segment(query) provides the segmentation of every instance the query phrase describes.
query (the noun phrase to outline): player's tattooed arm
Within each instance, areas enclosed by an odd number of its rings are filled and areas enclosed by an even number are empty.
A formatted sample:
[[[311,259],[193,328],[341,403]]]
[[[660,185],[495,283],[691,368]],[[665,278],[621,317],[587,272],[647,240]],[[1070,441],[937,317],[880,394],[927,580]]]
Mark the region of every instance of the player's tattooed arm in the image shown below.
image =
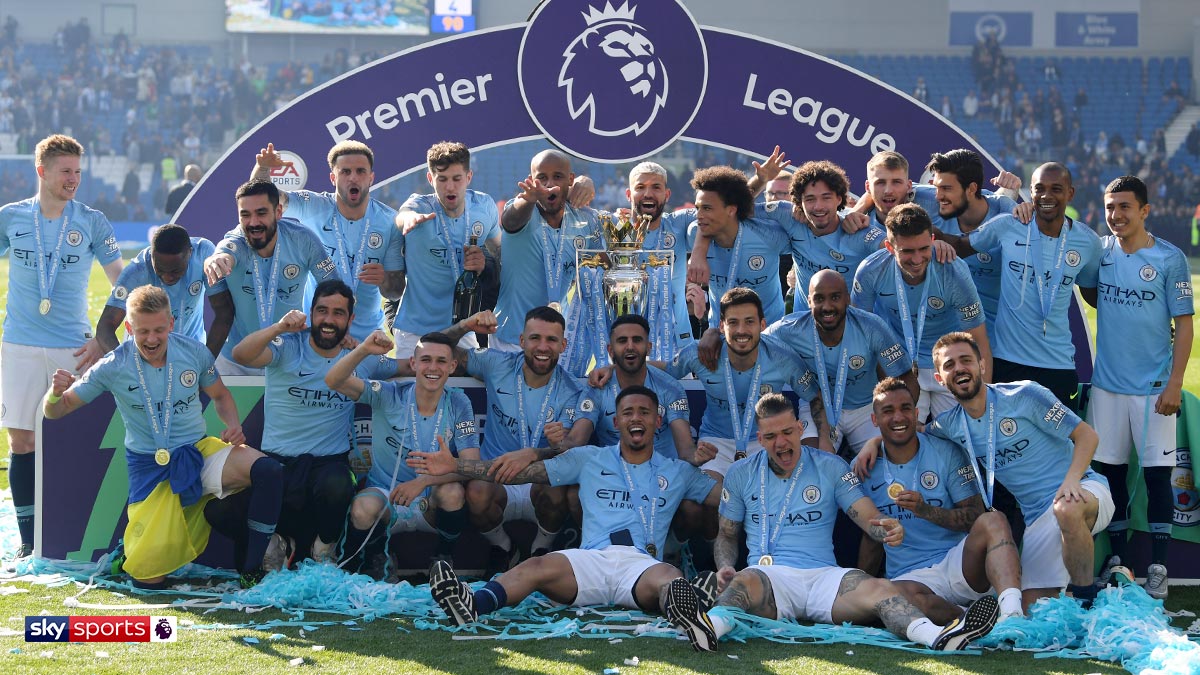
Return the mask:
[[[934,524],[953,531],[968,532],[977,518],[985,510],[981,496],[974,495],[956,503],[953,508],[949,509],[933,506],[920,499],[912,510],[915,515]]]
[[[482,460],[475,460],[459,458],[456,462],[455,472],[469,479],[476,479],[491,482],[496,480],[488,473],[494,461]],[[543,461],[539,460],[532,463],[513,477],[508,483],[513,484],[536,483],[549,484],[549,479]]]
[[[719,529],[717,538],[713,543],[713,556],[717,570],[726,567],[735,567],[738,551],[739,538],[743,527],[741,522],[719,516]]]

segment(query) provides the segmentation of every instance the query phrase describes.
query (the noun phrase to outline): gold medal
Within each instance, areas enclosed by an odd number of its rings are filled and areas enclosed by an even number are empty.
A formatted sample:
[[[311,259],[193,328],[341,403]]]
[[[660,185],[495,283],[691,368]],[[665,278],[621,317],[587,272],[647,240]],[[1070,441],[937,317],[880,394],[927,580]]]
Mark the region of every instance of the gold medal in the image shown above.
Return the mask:
[[[760,556],[758,561],[758,565],[763,566],[769,566],[773,565],[773,557],[768,554]]]
[[[900,493],[905,490],[905,486],[898,482],[894,482],[889,485],[887,492],[888,496],[894,501],[899,497]]]
[[[646,552],[652,557],[657,558],[657,547],[652,543],[646,545]]]
[[[169,463],[171,455],[167,449],[163,448],[159,448],[154,455],[156,463],[161,466],[165,466]]]
[[[739,461],[747,457],[746,451],[736,451],[734,455],[734,461]]]
[[[50,299],[45,298],[41,300],[39,306],[39,310],[40,314],[44,315],[48,315],[51,309],[52,304]]]

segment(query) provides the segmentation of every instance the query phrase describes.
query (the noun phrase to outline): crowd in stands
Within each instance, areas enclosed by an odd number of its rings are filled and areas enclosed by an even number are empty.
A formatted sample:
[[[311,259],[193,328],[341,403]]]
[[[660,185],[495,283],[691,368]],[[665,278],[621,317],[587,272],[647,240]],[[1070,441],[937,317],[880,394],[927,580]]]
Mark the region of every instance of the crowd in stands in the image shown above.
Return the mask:
[[[63,25],[49,45],[23,41],[17,21],[9,16],[0,31],[0,134],[16,141],[1,152],[27,154],[38,139],[60,130],[78,137],[92,156],[115,155],[129,159],[123,183],[85,185],[83,195],[115,221],[159,219],[168,192],[182,179],[184,165],[195,163],[205,169],[237,137],[298,95],[383,54],[339,49],[314,62],[224,64],[207,48],[142,45],[121,33],[103,44],[95,38],[85,18]],[[974,47],[969,60],[976,87],[959,99],[939,90],[938,77],[918,75],[911,93],[951,120],[991,120],[1000,132],[1001,146],[985,148],[1004,166],[1016,172],[1048,158],[1062,158],[1076,175],[1078,216],[1095,227],[1102,225],[1102,186],[1124,172],[1142,176],[1151,188],[1155,223],[1176,241],[1187,243],[1200,189],[1200,176],[1185,162],[1172,168],[1162,127],[1140,129],[1132,139],[1113,129],[1087,128],[1084,109],[1106,104],[1084,84],[1072,82],[1056,60],[1049,58],[1037,72],[1028,72],[990,36]],[[0,198],[9,202],[32,193],[35,184],[26,162],[0,162]],[[1166,108],[1168,121],[1188,98],[1179,81],[1171,81],[1159,97],[1142,96],[1141,109]],[[419,174],[379,188],[378,197],[396,205],[422,186]],[[620,178],[614,173],[597,181],[597,207],[606,208],[624,199]],[[745,164],[721,151],[700,147],[687,149],[689,166],[710,166],[716,163]],[[1182,151],[1200,157],[1199,129]],[[687,194],[687,171],[675,178],[674,193]],[[1143,63],[1143,82],[1130,82],[1129,90],[1144,91],[1149,66]]]

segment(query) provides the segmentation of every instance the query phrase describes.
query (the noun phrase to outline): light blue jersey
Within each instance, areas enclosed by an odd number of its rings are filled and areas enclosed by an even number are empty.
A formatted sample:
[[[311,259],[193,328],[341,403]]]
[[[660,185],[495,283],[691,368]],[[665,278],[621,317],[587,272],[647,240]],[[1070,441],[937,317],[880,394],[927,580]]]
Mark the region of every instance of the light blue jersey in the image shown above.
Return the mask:
[[[986,469],[988,465],[989,436],[995,440],[995,480],[1003,484],[1014,496],[1028,525],[1050,507],[1072,461],[1073,444],[1069,437],[1081,420],[1044,387],[1030,380],[1015,383],[986,385],[989,411],[978,419],[971,418],[960,405],[943,413],[925,430],[931,435],[951,440],[963,448],[968,448],[966,433],[969,428],[971,450]],[[1103,477],[1088,468],[1082,479],[1108,483]],[[982,478],[986,486],[986,472]]]
[[[845,510],[865,496],[858,478],[842,457],[801,445],[799,462],[789,478],[780,478],[768,466],[769,452],[760,452],[733,463],[725,477],[719,510],[721,517],[744,524],[748,554],[747,564],[757,564],[762,555],[772,555],[774,564],[801,569],[836,566],[833,544],[833,531],[838,509]]]
[[[980,298],[986,319],[989,335],[994,334],[994,324],[1000,296],[1002,255],[999,249],[982,250],[973,239],[971,244],[976,247],[977,254],[966,259],[971,275]],[[957,218],[944,219],[939,214],[935,187],[928,185],[915,185],[913,189],[914,195],[912,201],[927,211],[934,226],[943,232],[956,235],[965,235]],[[997,216],[1012,213],[1016,206],[1016,202],[1009,198],[984,191],[983,196],[988,203],[989,211],[982,221],[986,222]]]
[[[308,331],[280,335],[268,344],[273,359],[265,368],[264,419],[261,450],[284,456],[308,454],[319,457],[347,453],[355,439],[352,430],[355,400],[329,388],[323,381],[331,366],[349,351],[344,349],[334,359],[318,355],[311,345]],[[383,356],[366,358],[355,370],[355,375],[364,380],[378,380],[397,376],[396,360]]]
[[[458,218],[449,218],[435,194],[411,195],[401,208],[420,213],[435,213],[435,219],[420,224],[403,237],[407,281],[394,324],[396,328],[419,335],[446,328],[452,323],[455,285],[463,270],[463,250],[472,235],[477,236],[479,245],[501,236],[495,199],[485,193],[467,190],[464,196],[464,211]]]
[[[525,355],[520,352],[501,352],[484,348],[471,352],[468,363],[468,374],[484,382],[487,392],[487,406],[481,455],[481,459],[492,460],[507,452],[528,447],[540,448],[549,446],[543,430],[545,423],[559,421],[569,430],[575,423],[584,388],[578,382],[557,367],[548,384],[533,390],[525,383],[523,369]],[[594,421],[596,410],[579,413]]]
[[[249,246],[240,228],[230,230],[216,247],[218,253],[229,253],[234,259],[232,271],[216,288],[230,291],[235,313],[233,324],[221,355],[232,360],[232,349],[248,335],[277,321],[293,308],[308,314],[309,308],[305,306],[305,287],[310,273],[317,282],[338,277],[335,264],[316,235],[292,219],[280,219],[277,224],[276,245],[271,257],[263,258]]]
[[[765,332],[798,354],[817,371],[821,368],[817,361],[818,351],[831,394],[837,391],[843,351],[847,360],[844,368],[846,375],[841,410],[852,410],[872,404],[874,386],[878,383],[877,367],[881,367],[887,376],[900,377],[911,370],[911,360],[899,339],[882,319],[865,311],[848,306],[842,339],[839,345],[831,347],[821,343],[818,348],[813,317],[810,310],[797,311],[769,326]],[[835,405],[833,401],[824,401],[827,412]]]
[[[669,425],[677,419],[688,423],[690,419],[690,410],[685,390],[677,380],[666,373],[654,367],[648,367],[644,385],[656,393],[659,399],[658,412],[661,418],[660,424],[655,431],[654,449],[656,453],[672,459],[678,459],[678,454]],[[586,390],[580,404],[581,410],[590,407],[596,411],[595,437],[600,445],[610,445],[619,442],[620,435],[614,424],[616,412],[616,398],[619,393],[615,370],[608,384],[602,388],[590,388]]]
[[[714,480],[692,465],[653,453],[648,460],[639,464],[630,464],[620,457],[619,447],[579,446],[544,462],[551,486],[578,484],[583,516],[581,549],[602,549],[612,545],[632,546],[647,553],[647,544],[653,543],[658,554],[662,553],[671,521],[680,502],[685,499],[703,503],[715,484]]]
[[[364,340],[372,331],[384,327],[381,293],[377,285],[358,282],[357,275],[365,263],[380,263],[386,271],[404,271],[403,239],[395,225],[395,210],[376,199],[370,199],[365,218],[350,222],[337,210],[336,193],[297,190],[290,193],[286,215],[299,221],[318,236],[329,258],[334,262],[339,277],[355,291],[354,319],[349,332],[357,340]],[[439,328],[449,325],[448,321]]]
[[[768,393],[780,393],[789,385],[801,400],[810,401],[816,397],[818,391],[815,376],[808,363],[772,336],[761,336],[759,344],[756,365],[745,371],[732,371],[736,403],[735,408],[740,419],[745,419],[747,404],[752,409],[759,397]],[[726,382],[727,354],[728,346],[722,343],[716,371],[709,370],[701,364],[697,354],[697,344],[689,345],[680,351],[667,368],[667,372],[677,380],[692,373],[701,383],[705,389],[706,403],[699,436],[727,439],[735,439]],[[751,412],[749,428],[744,431],[749,439],[754,439],[758,424]],[[758,386],[755,392],[749,390],[758,371]]]
[[[1051,369],[1075,369],[1074,348],[1068,317],[1069,308],[1074,285],[1089,288],[1096,286],[1101,248],[1100,239],[1087,224],[1066,218],[1059,238],[1040,234],[1034,219],[1027,226],[1011,215],[1002,215],[988,222],[970,234],[970,244],[977,250],[1001,250],[1003,265],[1000,302],[992,345],[993,357],[1025,365]]]
[[[112,228],[104,214],[77,201],[68,202],[61,217],[52,220],[44,219],[37,198],[30,198],[0,207],[0,254],[9,251],[8,293],[3,329],[3,342],[49,348],[74,348],[82,346],[92,335],[92,327],[88,321],[88,286],[93,259],[104,265],[120,259],[121,255]],[[42,315],[43,298],[41,286],[49,282],[49,312]],[[53,258],[57,251],[57,264],[47,267],[39,262]]]
[[[931,566],[941,561],[947,552],[966,537],[966,533],[947,529],[915,515],[912,511],[899,507],[888,494],[888,486],[897,482],[905,489],[920,493],[925,503],[933,507],[951,509],[958,503],[979,493],[972,462],[960,448],[945,440],[918,433],[919,450],[907,464],[892,463],[881,457],[877,459],[871,473],[864,484],[864,490],[883,516],[898,519],[906,530],[904,540],[899,547],[886,546],[886,577],[893,578],[911,571]]]
[[[519,232],[502,231],[502,247],[501,284],[495,311],[498,323],[496,337],[510,344],[517,344],[524,327],[525,314],[531,309],[554,302],[562,303],[569,327],[573,325],[568,305],[581,306],[567,300],[568,291],[574,286],[576,277],[576,249],[603,249],[603,237],[599,223],[599,212],[589,208],[576,209],[566,205],[560,229],[547,225],[539,208],[535,207],[526,225]]]
[[[945,264],[931,258],[924,280],[914,287],[905,280],[892,253],[887,250],[880,250],[868,257],[859,268],[854,277],[851,296],[854,306],[884,318],[894,333],[904,339],[906,350],[913,351],[920,369],[932,369],[932,347],[940,337],[950,332],[971,330],[985,323],[980,300],[966,263],[959,258]],[[902,301],[908,317],[903,317],[900,310]],[[903,299],[898,296],[898,283],[904,294]]]
[[[659,228],[648,232],[644,241],[644,248],[648,250],[669,250],[674,252],[674,259],[671,281],[671,299],[674,309],[673,344],[667,345],[662,350],[663,355],[672,355],[685,345],[694,341],[691,330],[691,323],[686,300],[686,270],[689,251],[688,228],[695,219],[696,209],[685,209],[661,215]],[[655,344],[656,352],[660,345]]]
[[[461,451],[480,448],[473,408],[467,396],[458,388],[446,388],[439,402],[437,412],[429,417],[420,415],[413,400],[415,388],[414,382],[401,382],[369,380],[364,382],[364,390],[358,402],[372,406],[372,464],[367,478],[369,486],[388,489],[416,478],[415,472],[405,463],[411,451],[434,452],[439,450],[437,436],[442,435],[454,457],[459,457]]]
[[[165,285],[160,277],[154,271],[151,258],[151,247],[143,248],[122,271],[105,305],[125,311],[127,294],[142,285],[150,285],[163,289],[170,299],[172,314],[175,320],[174,331],[202,342],[206,339],[204,320],[204,297],[224,292],[220,286],[210,287],[203,270],[204,261],[215,252],[215,245],[203,237],[191,237],[192,255],[188,262],[188,267],[180,279],[173,285]]]
[[[768,202],[759,208],[756,217],[772,219],[789,234],[792,259],[797,281],[794,309],[808,308],[807,292],[812,276],[820,270],[831,269],[842,275],[849,287],[856,270],[864,259],[879,249],[886,236],[885,231],[873,222],[870,226],[854,234],[847,234],[842,228],[842,221],[832,233],[817,237],[807,224],[795,219],[792,214],[792,203],[782,202]]]
[[[737,236],[732,248],[724,248],[712,240],[706,257],[710,268],[708,297],[710,326],[717,326],[720,317],[719,300],[724,293],[734,287],[744,287],[756,291],[762,303],[764,316],[769,324],[783,317],[785,310],[779,278],[779,258],[790,250],[788,233],[773,221],[762,219],[739,220]],[[693,247],[700,227],[693,223],[688,229],[688,245]]]
[[[1156,236],[1153,245],[1130,254],[1123,253],[1114,235],[1102,238],[1103,252],[1099,269],[1095,371],[1092,380],[1093,385],[1110,392],[1133,395],[1157,394],[1161,392],[1171,372],[1173,358],[1172,317],[1194,314],[1191,274],[1186,256],[1178,248]]]
[[[142,454],[153,454],[159,448],[173,449],[182,445],[195,443],[207,434],[200,391],[219,381],[213,357],[204,344],[173,332],[167,340],[166,363],[157,369],[145,361],[132,340],[123,342],[114,350],[103,357],[73,385],[73,390],[84,403],[90,403],[105,390],[111,392],[125,427],[125,448],[129,451]],[[159,433],[155,432],[146,410],[152,404]]]

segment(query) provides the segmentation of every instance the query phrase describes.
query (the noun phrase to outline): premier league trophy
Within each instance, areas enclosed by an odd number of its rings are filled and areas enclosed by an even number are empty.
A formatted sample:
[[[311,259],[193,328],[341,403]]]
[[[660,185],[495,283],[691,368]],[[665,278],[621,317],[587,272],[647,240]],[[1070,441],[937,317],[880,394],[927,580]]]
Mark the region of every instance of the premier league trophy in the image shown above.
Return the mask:
[[[650,338],[655,347],[649,358],[653,360],[670,360],[671,337],[674,330],[674,313],[671,304],[670,285],[675,253],[669,250],[648,250],[643,247],[652,218],[648,214],[631,221],[627,210],[623,209],[616,215],[601,213],[600,220],[606,248],[602,251],[587,249],[578,250],[577,285],[583,310],[578,318],[581,324],[577,340],[583,344],[572,345],[568,366],[572,373],[583,374],[596,366],[609,364],[607,349],[609,328],[616,318],[625,314],[637,314],[646,318],[652,328]]]

